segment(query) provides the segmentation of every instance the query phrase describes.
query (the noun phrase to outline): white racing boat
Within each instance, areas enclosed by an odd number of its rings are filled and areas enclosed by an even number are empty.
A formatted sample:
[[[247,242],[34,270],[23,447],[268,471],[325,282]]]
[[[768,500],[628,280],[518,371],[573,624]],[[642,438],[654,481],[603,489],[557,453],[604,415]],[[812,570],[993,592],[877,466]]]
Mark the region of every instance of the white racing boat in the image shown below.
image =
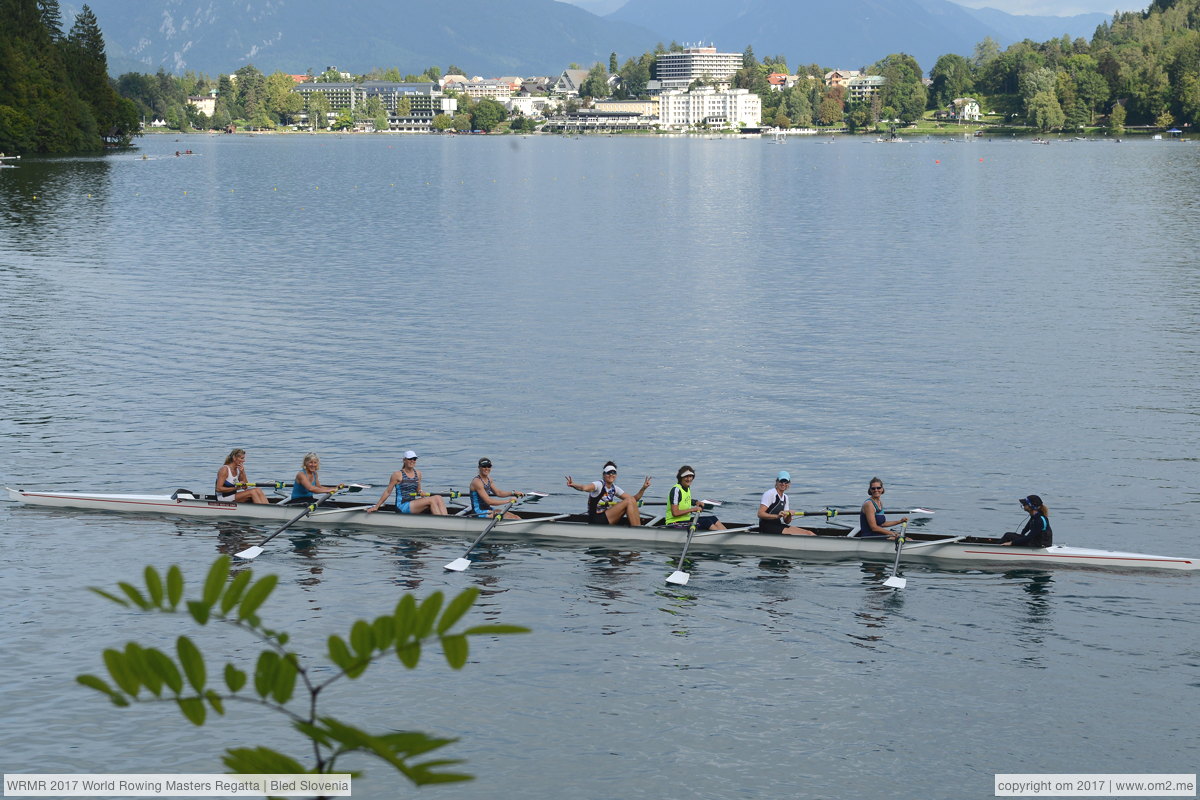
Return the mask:
[[[959,562],[983,562],[1025,567],[1062,565],[1117,569],[1199,570],[1200,560],[1056,545],[1046,548],[1000,546],[999,539],[909,532],[903,551],[904,561],[932,559]],[[24,504],[48,507],[228,520],[244,520],[283,523],[294,518],[304,506],[226,502],[180,489],[171,495],[80,493],[7,489],[10,499]],[[842,524],[835,515],[820,528],[801,522],[817,536],[760,533],[752,524],[728,524],[728,530],[695,533],[695,547],[794,555],[809,554],[832,557],[890,560],[895,552],[894,542],[879,538],[858,538],[857,511],[850,511]],[[664,527],[658,520],[642,519],[649,524],[637,527],[588,524],[583,514],[534,512],[527,507],[521,509],[521,519],[499,521],[494,528],[498,537],[507,529],[521,538],[539,537],[609,543],[643,543],[678,548],[687,537],[687,530]],[[371,505],[332,499],[307,515],[302,525],[331,525],[471,536],[480,534],[490,521],[471,517],[398,514],[391,506],[370,514],[364,511]],[[930,516],[932,512],[915,508],[908,516]]]

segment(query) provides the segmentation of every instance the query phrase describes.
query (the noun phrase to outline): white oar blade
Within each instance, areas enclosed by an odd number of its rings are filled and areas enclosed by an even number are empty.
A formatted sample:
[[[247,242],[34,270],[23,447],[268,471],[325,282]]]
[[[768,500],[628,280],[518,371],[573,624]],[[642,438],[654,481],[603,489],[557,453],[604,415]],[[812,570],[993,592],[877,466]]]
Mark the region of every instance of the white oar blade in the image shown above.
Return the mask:
[[[248,560],[254,559],[265,550],[259,546],[253,546],[235,554],[235,557]]]
[[[669,583],[679,585],[685,585],[689,582],[690,576],[687,572],[677,570],[667,577],[666,580]]]
[[[896,589],[902,589],[906,587],[907,579],[893,575],[884,581],[885,586]]]
[[[471,561],[465,558],[461,557],[457,559],[443,566],[447,570],[462,572],[470,567]]]

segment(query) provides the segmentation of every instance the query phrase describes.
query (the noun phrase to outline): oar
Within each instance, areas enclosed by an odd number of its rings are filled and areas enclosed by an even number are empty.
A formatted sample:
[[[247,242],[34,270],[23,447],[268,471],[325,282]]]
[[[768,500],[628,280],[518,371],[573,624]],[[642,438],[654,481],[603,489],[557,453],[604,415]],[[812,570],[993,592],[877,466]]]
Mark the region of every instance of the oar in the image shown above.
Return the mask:
[[[907,526],[907,521],[902,524],[902,528],[897,540],[896,554],[892,576],[884,581],[884,585],[892,588],[899,589],[905,588],[907,582],[905,578],[898,577],[897,573],[902,550],[906,539],[905,535]]]
[[[509,502],[506,506],[498,510],[491,521],[464,553],[462,557],[444,565],[444,569],[455,571],[465,571],[472,563],[467,557],[471,552],[496,526],[506,513],[533,495],[526,495]]]
[[[271,488],[278,489],[289,488],[295,485],[291,482],[277,482],[236,483],[233,487],[237,489],[250,488]],[[355,483],[346,485],[346,491],[350,493],[356,493],[366,489],[373,488],[371,485]]]
[[[372,505],[356,505],[337,509],[321,511],[311,514],[312,517],[320,517],[330,515],[340,514],[349,512],[366,510],[375,507]]]
[[[307,506],[298,514],[260,543],[235,554],[236,557],[248,560],[254,559],[264,551],[263,546],[294,524],[312,512],[323,503],[342,490],[338,488],[328,493]]]
[[[682,569],[685,557],[695,532],[699,514],[699,512],[693,512],[685,544],[677,565],[677,569],[665,579],[669,583],[680,585],[686,585],[690,579],[690,575]]]

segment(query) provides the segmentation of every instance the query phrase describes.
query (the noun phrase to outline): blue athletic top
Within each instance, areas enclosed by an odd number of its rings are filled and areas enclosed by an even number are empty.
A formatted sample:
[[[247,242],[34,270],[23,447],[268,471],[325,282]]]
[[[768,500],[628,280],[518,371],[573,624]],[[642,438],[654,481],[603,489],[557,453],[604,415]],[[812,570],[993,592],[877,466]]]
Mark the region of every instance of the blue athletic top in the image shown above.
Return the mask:
[[[313,493],[306,488],[298,481],[295,481],[292,488],[291,500],[307,500],[316,497]]]
[[[860,527],[859,536],[864,537],[878,536],[883,535],[873,531],[869,525],[865,514],[860,509],[859,529]],[[876,524],[882,526],[886,521],[886,516],[883,512],[882,505],[876,500],[871,497],[870,502],[875,506],[875,520]]]
[[[419,480],[415,475],[411,478],[405,475],[402,469],[402,480],[397,484],[396,491],[396,496],[395,500],[397,508],[413,500],[418,490]]]
[[[472,508],[476,515],[481,516],[485,516],[491,512],[492,507],[483,501],[479,496],[476,490],[472,489],[470,492],[470,497]],[[490,480],[484,480],[480,475],[482,484],[489,495],[493,495],[494,491],[493,486]]]

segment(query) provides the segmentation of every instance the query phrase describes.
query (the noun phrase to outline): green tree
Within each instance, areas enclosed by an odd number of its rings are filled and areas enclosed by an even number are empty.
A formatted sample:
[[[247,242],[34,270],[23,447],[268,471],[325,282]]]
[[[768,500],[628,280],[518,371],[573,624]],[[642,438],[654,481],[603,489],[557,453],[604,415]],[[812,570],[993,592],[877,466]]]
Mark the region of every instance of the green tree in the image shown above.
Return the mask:
[[[1126,111],[1123,105],[1119,103],[1115,103],[1110,111],[1107,129],[1108,133],[1114,136],[1120,136],[1124,135],[1125,131]]]
[[[955,54],[947,54],[939,58],[930,74],[931,84],[929,91],[930,107],[937,109],[945,108],[955,99],[965,97],[973,92],[973,76],[971,64],[966,58]]]
[[[927,92],[922,80],[922,75],[919,65],[913,57],[903,52],[889,55],[871,67],[869,72],[885,77],[885,83],[881,90],[881,105],[895,107],[898,117],[906,124],[921,118],[927,105]]]
[[[459,761],[417,760],[454,741],[414,732],[373,734],[326,713],[320,703],[322,691],[337,681],[358,679],[375,663],[387,657],[397,658],[409,670],[417,667],[423,648],[439,643],[449,666],[457,670],[466,665],[470,636],[522,633],[528,629],[504,625],[489,625],[453,630],[478,597],[478,590],[470,587],[446,604],[440,591],[419,602],[411,595],[403,594],[392,613],[352,623],[347,636],[329,636],[328,657],[334,668],[317,668],[297,651],[288,648],[289,634],[266,627],[257,613],[277,585],[277,577],[270,574],[256,581],[250,569],[239,570],[230,580],[230,558],[222,555],[213,563],[199,593],[185,601],[185,578],[177,565],[162,573],[150,565],[143,570],[144,588],[122,580],[113,593],[92,587],[94,593],[130,610],[188,616],[200,627],[223,622],[261,644],[257,658],[211,670],[199,645],[188,635],[178,635],[173,649],[160,649],[129,642],[121,649],[106,649],[102,655],[108,679],[85,673],[76,682],[105,695],[116,706],[171,701],[191,724],[202,727],[212,713],[222,717],[230,701],[249,702],[278,714],[311,745],[314,762],[308,769],[297,759],[266,746],[229,748],[222,759],[227,768],[237,774],[337,772],[339,759],[348,754],[370,755],[395,768],[415,785],[471,780],[471,776],[443,770]]]
[[[586,77],[580,86],[579,93],[581,97],[604,99],[610,95],[610,87],[608,83],[608,74],[602,65],[597,62],[589,71]]]
[[[1062,127],[1065,122],[1064,114],[1056,96],[1052,90],[1044,90],[1035,95],[1030,101],[1027,107],[1027,119],[1029,124],[1044,132]]]
[[[329,126],[328,115],[332,110],[327,96],[322,92],[312,92],[308,94],[308,102],[307,113],[310,125],[316,130],[324,129]]]
[[[291,76],[280,71],[276,71],[265,79],[263,90],[264,96],[264,108],[275,121],[285,124],[289,124],[293,121],[293,117],[303,109],[304,102],[300,95],[294,91],[295,83]]]
[[[456,131],[463,132],[469,132],[472,130],[471,123],[471,118],[470,114],[460,113],[453,116],[453,126]]]
[[[608,70],[609,74],[617,74],[619,70],[618,65],[618,60],[616,52],[611,52],[610,54]]]
[[[444,113],[439,113],[433,117],[431,124],[434,129],[440,131],[451,130],[454,126],[454,118]]]
[[[471,116],[473,129],[491,132],[507,118],[507,112],[504,106],[495,100],[484,98],[474,105]]]

